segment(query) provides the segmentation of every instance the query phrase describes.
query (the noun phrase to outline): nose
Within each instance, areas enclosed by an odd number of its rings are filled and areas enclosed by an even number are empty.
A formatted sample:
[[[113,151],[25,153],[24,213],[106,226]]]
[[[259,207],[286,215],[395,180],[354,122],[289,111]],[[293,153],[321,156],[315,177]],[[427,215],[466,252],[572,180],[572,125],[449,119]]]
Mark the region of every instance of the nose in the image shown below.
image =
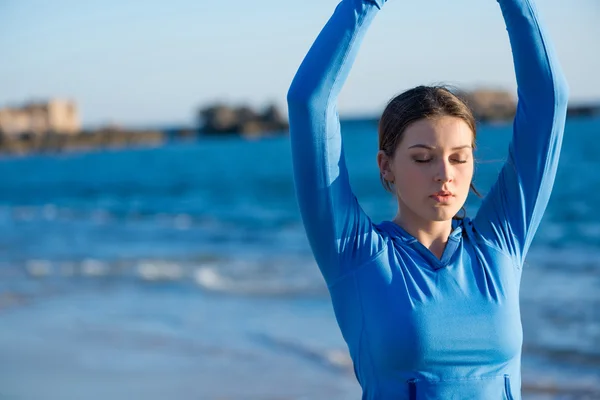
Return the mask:
[[[441,161],[439,164],[436,171],[435,181],[438,182],[444,182],[442,183],[452,182],[453,178],[453,169],[452,165],[448,162]]]

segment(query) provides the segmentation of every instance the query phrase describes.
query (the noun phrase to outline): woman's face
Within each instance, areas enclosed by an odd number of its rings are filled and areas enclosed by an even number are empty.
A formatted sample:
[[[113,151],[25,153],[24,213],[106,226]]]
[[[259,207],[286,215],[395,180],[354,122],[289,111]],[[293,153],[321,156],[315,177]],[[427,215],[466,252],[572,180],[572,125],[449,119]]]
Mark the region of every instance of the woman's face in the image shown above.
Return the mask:
[[[383,156],[381,152],[378,158],[380,169],[385,179],[394,183],[399,202],[400,212],[402,216],[409,216],[428,221],[442,221],[451,220],[460,210],[467,198],[474,171],[473,148],[473,132],[465,121],[456,117],[445,116],[433,119],[422,119],[410,125],[405,131],[392,159]]]

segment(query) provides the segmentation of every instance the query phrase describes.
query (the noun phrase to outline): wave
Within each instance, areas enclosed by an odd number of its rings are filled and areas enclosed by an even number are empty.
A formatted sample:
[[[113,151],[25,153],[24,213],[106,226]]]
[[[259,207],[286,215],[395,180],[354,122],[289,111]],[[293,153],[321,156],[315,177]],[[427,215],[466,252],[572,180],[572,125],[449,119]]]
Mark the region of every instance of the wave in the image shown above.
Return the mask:
[[[600,271],[600,246],[584,245],[580,243],[564,243],[563,246],[554,246],[543,243],[541,243],[536,246],[532,246],[531,250],[527,256],[525,263],[525,267],[532,267],[538,269],[548,269],[565,271],[566,268],[574,268],[578,270],[591,270]],[[590,225],[589,230],[599,229],[600,233],[600,227],[591,227]]]
[[[195,287],[208,293],[249,296],[283,296],[320,297],[327,296],[327,290],[315,263],[309,259],[260,258],[243,260],[232,258],[224,258],[207,255],[194,260],[143,259],[134,260],[105,261],[97,259],[85,259],[78,261],[56,261],[41,259],[28,260],[21,264],[7,264],[0,266],[0,277],[4,278],[5,285],[12,289],[20,286],[19,280],[26,279],[35,281],[43,287],[44,283],[53,284],[60,282],[63,287],[68,286],[71,282],[75,287],[80,279],[97,280],[142,284],[170,283]],[[15,274],[14,271],[22,271],[24,274]]]
[[[218,268],[210,267],[202,267],[195,270],[195,282],[202,288],[208,291],[213,292],[241,295],[264,296],[307,296],[311,297],[316,296],[326,296],[326,290],[324,284],[316,281],[296,280],[293,278],[286,279],[278,276],[266,277],[261,278],[248,276],[246,279],[232,276],[228,276],[220,272]]]

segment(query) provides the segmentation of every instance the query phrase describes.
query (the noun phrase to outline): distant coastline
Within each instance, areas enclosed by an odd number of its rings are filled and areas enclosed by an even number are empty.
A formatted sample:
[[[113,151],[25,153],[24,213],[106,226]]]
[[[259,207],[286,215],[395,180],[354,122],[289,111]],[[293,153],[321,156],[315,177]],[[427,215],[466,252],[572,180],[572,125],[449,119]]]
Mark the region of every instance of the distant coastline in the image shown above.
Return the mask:
[[[255,110],[247,106],[234,106],[223,104],[213,104],[198,110],[198,122],[196,126],[137,130],[124,128],[117,126],[108,126],[91,130],[81,129],[78,123],[78,115],[75,103],[55,100],[46,103],[30,105],[20,108],[0,108],[0,155],[21,155],[35,153],[47,153],[80,152],[107,149],[142,147],[157,147],[170,142],[195,141],[210,137],[239,136],[248,139],[261,138],[267,136],[286,136],[289,131],[288,123],[282,112],[274,105],[270,105],[262,110]],[[516,109],[516,101],[507,91],[483,90],[457,93],[469,104],[477,120],[482,123],[507,122],[513,119]],[[568,118],[600,116],[600,101],[595,103],[579,103],[570,105],[567,114]],[[354,121],[378,123],[379,116],[363,116],[354,118],[342,118],[342,124]]]
[[[567,117],[580,117],[578,116],[587,117],[600,116],[600,102],[593,103],[584,103],[569,105],[567,113]]]
[[[580,104],[569,106],[567,112],[567,119],[582,117],[600,117],[600,102],[596,103]],[[480,123],[510,123],[514,117],[514,113],[504,118],[488,118],[485,116],[475,114],[476,120]],[[350,122],[369,121],[373,123],[378,123],[379,119],[379,116],[373,115],[362,115],[358,117],[346,117],[348,118],[341,117],[341,124]]]

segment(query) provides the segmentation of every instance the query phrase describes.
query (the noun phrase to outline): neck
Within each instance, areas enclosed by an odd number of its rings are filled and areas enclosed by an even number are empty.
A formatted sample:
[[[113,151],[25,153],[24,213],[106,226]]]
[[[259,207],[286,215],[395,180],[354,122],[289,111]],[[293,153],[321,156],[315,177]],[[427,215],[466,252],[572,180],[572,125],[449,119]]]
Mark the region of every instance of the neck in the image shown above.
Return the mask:
[[[400,226],[407,232],[414,237],[434,254],[440,259],[447,243],[448,238],[452,231],[452,220],[440,221],[430,221],[424,220],[415,215],[410,215],[406,212],[398,215],[394,218],[393,222]]]

